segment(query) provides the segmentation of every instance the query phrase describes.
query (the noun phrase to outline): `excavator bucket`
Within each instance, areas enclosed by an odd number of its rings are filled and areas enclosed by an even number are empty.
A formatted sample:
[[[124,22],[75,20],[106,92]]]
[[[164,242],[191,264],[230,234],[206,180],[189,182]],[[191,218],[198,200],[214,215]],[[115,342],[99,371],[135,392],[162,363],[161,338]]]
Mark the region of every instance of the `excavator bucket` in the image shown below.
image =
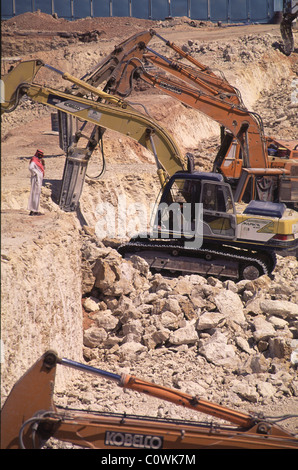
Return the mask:
[[[16,382],[1,411],[1,449],[15,449],[19,448],[19,441],[18,437],[19,431],[28,419],[37,419],[37,412],[44,410],[54,410],[52,398],[56,369],[56,355],[49,350]],[[23,445],[27,448],[32,448],[32,434],[31,427],[23,431]]]
[[[13,111],[16,107],[18,103],[19,91],[21,85],[32,82],[37,73],[44,64],[41,60],[30,60],[28,61],[21,62],[3,77],[2,81],[1,112],[2,115],[5,112],[9,112]]]

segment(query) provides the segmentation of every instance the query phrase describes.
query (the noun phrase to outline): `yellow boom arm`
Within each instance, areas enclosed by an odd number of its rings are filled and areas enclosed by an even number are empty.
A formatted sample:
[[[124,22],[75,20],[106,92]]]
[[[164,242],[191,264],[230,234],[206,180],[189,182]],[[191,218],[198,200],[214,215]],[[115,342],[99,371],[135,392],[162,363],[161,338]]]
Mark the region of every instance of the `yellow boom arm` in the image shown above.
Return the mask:
[[[185,163],[178,147],[171,135],[156,121],[148,116],[143,114],[135,109],[123,100],[99,90],[83,81],[49,67],[60,73],[64,79],[69,80],[89,92],[95,94],[100,101],[94,101],[89,98],[84,98],[33,83],[33,79],[42,66],[47,65],[38,60],[23,61],[3,78],[5,96],[4,101],[1,105],[1,113],[9,112],[15,109],[21,96],[25,95],[34,101],[60,110],[81,120],[90,122],[98,126],[116,131],[133,139],[152,152],[155,156],[160,180],[162,185],[166,176],[170,176],[177,171],[185,168]]]

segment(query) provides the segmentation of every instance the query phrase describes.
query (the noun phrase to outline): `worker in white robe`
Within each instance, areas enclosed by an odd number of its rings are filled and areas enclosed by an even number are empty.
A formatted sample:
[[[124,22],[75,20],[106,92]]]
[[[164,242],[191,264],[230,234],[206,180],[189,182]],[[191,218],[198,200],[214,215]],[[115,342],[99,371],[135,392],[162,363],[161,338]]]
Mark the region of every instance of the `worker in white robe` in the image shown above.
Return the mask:
[[[38,210],[39,208],[40,198],[45,168],[44,160],[43,158],[44,154],[41,150],[37,150],[34,156],[30,159],[29,170],[31,174],[31,188],[28,205],[28,210],[30,211],[30,215],[42,215]]]

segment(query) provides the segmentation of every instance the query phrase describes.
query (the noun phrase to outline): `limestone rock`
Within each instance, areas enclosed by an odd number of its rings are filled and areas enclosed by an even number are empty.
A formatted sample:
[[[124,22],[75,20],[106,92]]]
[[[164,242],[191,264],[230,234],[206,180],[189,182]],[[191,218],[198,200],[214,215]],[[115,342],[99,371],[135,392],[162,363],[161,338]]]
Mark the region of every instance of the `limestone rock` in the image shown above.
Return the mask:
[[[270,364],[269,360],[264,357],[264,355],[260,354],[256,354],[254,355],[249,358],[247,363],[248,367],[247,371],[249,371],[253,374],[258,374],[262,373],[267,372],[270,366]]]
[[[239,296],[239,295],[231,290],[223,290],[213,297],[219,312],[225,316],[226,318],[230,318],[237,323],[241,324],[245,323],[245,317],[243,311],[243,305]]]
[[[86,347],[92,348],[101,347],[104,343],[108,336],[107,333],[104,328],[100,328],[93,326],[88,329],[84,331],[84,336],[83,340]]]
[[[258,400],[258,394],[256,388],[253,386],[238,381],[232,385],[232,391],[238,395],[243,399],[253,403],[256,403]]]
[[[293,319],[298,318],[298,305],[288,301],[272,300],[263,300],[260,304],[261,309],[266,315],[271,316],[271,315],[280,316],[283,318],[288,318]]]
[[[196,327],[198,331],[211,329],[212,328],[216,328],[219,324],[223,325],[224,322],[225,324],[225,319],[226,317],[220,313],[216,312],[207,312],[201,315],[200,315],[196,323]]]
[[[121,345],[117,351],[117,355],[118,355],[121,361],[131,360],[135,360],[138,355],[146,351],[146,347],[140,343],[132,341],[128,341]]]
[[[262,382],[260,381],[257,385],[257,389],[260,396],[267,399],[273,397],[275,393],[275,387],[270,383],[262,381]]]
[[[124,340],[125,342],[133,340],[133,341],[137,342],[141,342],[144,329],[140,320],[136,319],[134,319],[129,321],[122,326],[122,332],[124,336]]]
[[[181,308],[177,299],[171,297],[167,299],[166,299],[164,303],[163,308],[162,310],[169,311],[176,315],[177,317],[180,313],[181,315]]]
[[[237,361],[235,349],[232,345],[227,344],[227,340],[224,334],[217,330],[208,340],[204,341],[200,340],[198,349],[200,354],[202,354],[207,360],[216,365],[221,366],[230,367],[232,368],[236,366]]]
[[[270,357],[276,358],[287,358],[289,359],[292,353],[291,342],[282,337],[273,337],[269,339],[269,351]]]
[[[172,330],[179,328],[179,325],[180,321],[179,317],[172,312],[170,311],[163,311],[159,318],[160,323],[162,326],[163,327]]]
[[[245,352],[251,354],[253,354],[253,351],[248,342],[246,339],[240,336],[237,336],[235,339],[235,341],[238,347]]]
[[[95,321],[96,325],[100,328],[104,328],[107,332],[110,331],[115,330],[119,322],[118,318],[114,316],[110,310],[106,310],[99,313],[94,316]]]
[[[270,337],[275,335],[275,329],[273,325],[267,321],[261,316],[259,316],[254,319],[253,325],[254,323],[255,330],[253,334],[255,341],[257,342],[261,340],[268,340]]]
[[[99,303],[100,303],[99,299],[97,299],[90,297],[86,297],[88,298],[84,299],[83,304],[84,309],[88,312],[97,312],[100,308]]]
[[[199,338],[197,332],[193,323],[189,322],[185,327],[177,329],[177,330],[170,334],[169,338],[169,342],[174,345],[191,344],[193,344],[197,342]]]
[[[130,257],[130,261],[132,262],[133,266],[138,272],[146,277],[150,274],[149,267],[148,263],[142,258],[138,256],[134,255],[135,256]]]
[[[127,295],[143,284],[145,280],[141,278],[141,274],[137,271],[131,262],[123,260],[121,256],[114,250],[105,250],[104,254],[105,256],[97,259],[93,269],[95,280],[94,286],[102,291],[106,295],[118,296],[122,295]]]

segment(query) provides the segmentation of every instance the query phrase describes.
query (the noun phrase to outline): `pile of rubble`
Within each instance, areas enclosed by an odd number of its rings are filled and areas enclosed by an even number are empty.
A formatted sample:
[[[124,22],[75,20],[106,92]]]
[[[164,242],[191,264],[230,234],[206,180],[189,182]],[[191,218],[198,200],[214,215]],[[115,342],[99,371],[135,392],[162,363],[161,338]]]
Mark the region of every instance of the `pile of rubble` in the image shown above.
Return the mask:
[[[84,356],[86,361],[97,364],[101,361],[121,367],[131,367],[141,362],[141,369],[147,373],[155,369],[153,364],[157,359],[162,377],[156,377],[171,386],[181,387],[179,376],[184,377],[184,385],[189,392],[200,393],[219,400],[228,395],[228,402],[235,404],[241,400],[257,403],[277,402],[280,398],[298,396],[298,384],[296,368],[298,363],[298,339],[297,335],[298,315],[298,264],[296,259],[279,260],[279,269],[273,280],[265,275],[254,281],[243,281],[219,280],[213,277],[205,278],[198,275],[189,275],[171,278],[151,273],[146,262],[137,255],[126,261],[113,248],[89,246],[84,252],[85,260],[84,282],[86,290],[94,283],[89,294],[84,295],[83,306],[85,318],[84,340]],[[168,377],[165,368],[170,354],[175,357],[175,370],[180,372]],[[231,388],[224,388],[222,384],[226,382],[228,376],[231,381]],[[209,388],[208,377],[212,377],[212,392]]]

